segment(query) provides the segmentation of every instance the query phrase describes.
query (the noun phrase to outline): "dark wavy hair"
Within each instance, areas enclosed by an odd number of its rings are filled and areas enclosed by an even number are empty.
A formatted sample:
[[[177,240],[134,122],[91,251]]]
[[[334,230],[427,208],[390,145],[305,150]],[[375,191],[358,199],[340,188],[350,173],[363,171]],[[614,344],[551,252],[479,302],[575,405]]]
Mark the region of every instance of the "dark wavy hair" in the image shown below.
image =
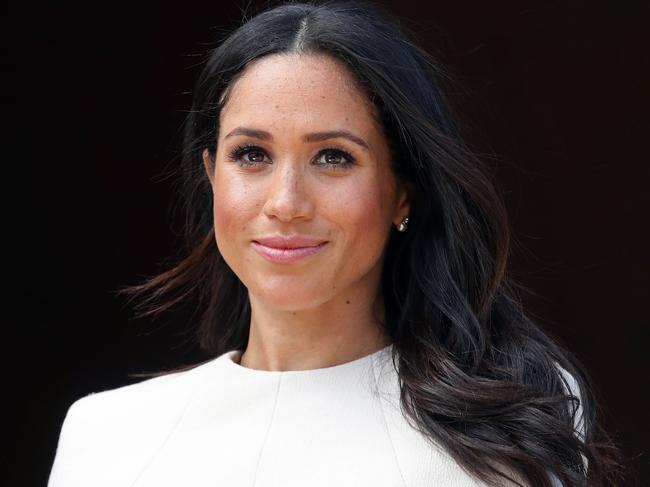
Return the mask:
[[[346,63],[380,115],[392,155],[394,175],[414,187],[408,232],[390,231],[381,283],[385,304],[384,327],[393,340],[404,410],[419,430],[446,449],[460,465],[477,478],[497,486],[505,477],[536,486],[551,486],[555,477],[565,486],[610,485],[619,469],[616,449],[597,423],[595,401],[585,373],[576,361],[526,315],[506,271],[510,242],[506,211],[484,163],[461,138],[442,88],[448,72],[412,40],[413,36],[393,16],[367,2],[329,1],[282,4],[253,15],[211,51],[196,85],[192,107],[186,119],[182,163],[179,169],[187,255],[165,272],[123,290],[132,299],[137,298],[136,309],[142,315],[155,315],[193,299],[200,314],[195,336],[209,356],[247,347],[251,308],[246,288],[222,258],[215,243],[210,186],[203,167],[202,152],[207,148],[214,157],[219,129],[219,117],[233,84],[251,61],[276,53],[326,54]],[[575,427],[580,409],[585,430],[578,432]]]

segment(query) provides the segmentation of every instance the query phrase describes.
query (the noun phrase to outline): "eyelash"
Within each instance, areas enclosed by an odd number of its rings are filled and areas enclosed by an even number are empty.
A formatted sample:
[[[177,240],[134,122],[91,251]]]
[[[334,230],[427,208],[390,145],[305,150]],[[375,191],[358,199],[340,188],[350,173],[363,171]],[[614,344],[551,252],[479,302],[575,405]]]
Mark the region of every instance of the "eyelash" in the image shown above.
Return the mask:
[[[228,156],[228,161],[235,162],[241,167],[252,167],[265,163],[261,162],[247,161],[243,159],[243,156],[252,152],[258,152],[266,155],[265,150],[258,146],[252,145],[240,145],[231,150]],[[318,158],[325,153],[330,153],[345,158],[345,161],[337,164],[317,164],[321,166],[329,166],[335,170],[343,170],[349,168],[355,163],[355,159],[348,151],[335,147],[329,147],[321,150],[318,154]]]

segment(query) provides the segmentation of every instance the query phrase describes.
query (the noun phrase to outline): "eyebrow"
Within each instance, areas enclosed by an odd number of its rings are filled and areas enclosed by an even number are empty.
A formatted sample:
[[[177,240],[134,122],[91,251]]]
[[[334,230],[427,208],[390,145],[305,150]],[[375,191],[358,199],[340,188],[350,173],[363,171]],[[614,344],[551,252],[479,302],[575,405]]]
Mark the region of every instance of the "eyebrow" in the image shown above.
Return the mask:
[[[313,132],[304,135],[302,139],[306,142],[314,142],[326,140],[334,138],[345,138],[369,151],[369,145],[360,137],[346,130],[334,130],[332,131]],[[272,141],[273,137],[271,133],[260,129],[245,127],[237,127],[227,134],[224,139],[232,136],[241,135],[247,136],[267,141]]]

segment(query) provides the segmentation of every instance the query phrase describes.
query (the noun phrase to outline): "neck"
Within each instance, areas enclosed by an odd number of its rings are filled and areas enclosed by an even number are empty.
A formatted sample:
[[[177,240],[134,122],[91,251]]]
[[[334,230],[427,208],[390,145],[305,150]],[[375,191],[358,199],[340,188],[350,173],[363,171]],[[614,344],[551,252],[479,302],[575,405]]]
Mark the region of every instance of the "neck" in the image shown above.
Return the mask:
[[[374,300],[356,299],[347,293],[344,299],[334,300],[311,309],[295,310],[279,310],[270,308],[251,296],[251,319],[248,345],[240,360],[240,365],[248,368],[273,371],[306,370],[328,367],[348,362],[375,352],[390,344],[392,340],[385,331],[381,323],[384,315],[383,301],[380,297]]]

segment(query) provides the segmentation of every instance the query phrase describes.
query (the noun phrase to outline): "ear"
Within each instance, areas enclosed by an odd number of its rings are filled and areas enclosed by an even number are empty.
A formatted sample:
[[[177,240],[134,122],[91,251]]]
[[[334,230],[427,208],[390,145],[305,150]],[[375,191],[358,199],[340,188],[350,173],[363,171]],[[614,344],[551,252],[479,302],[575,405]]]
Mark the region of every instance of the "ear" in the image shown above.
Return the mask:
[[[392,222],[397,226],[401,223],[404,217],[409,216],[411,209],[411,202],[415,193],[415,186],[409,181],[403,182],[399,181],[397,187],[397,196],[398,194],[395,218]]]
[[[202,155],[204,168],[211,185],[213,184],[213,179],[215,168],[214,160],[212,158],[208,149],[204,149]]]

